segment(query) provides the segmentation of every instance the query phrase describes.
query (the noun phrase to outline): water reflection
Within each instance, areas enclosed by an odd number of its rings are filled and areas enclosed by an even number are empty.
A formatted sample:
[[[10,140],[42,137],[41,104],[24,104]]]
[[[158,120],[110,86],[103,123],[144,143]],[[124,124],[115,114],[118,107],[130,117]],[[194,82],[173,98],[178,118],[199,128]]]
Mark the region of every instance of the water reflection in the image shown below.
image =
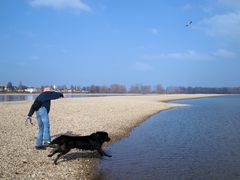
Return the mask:
[[[23,101],[28,100],[26,101],[30,100],[29,101],[31,100],[32,101],[38,96],[36,95],[0,95],[0,102],[16,101]]]
[[[35,100],[35,98],[40,94],[34,94],[18,95],[7,95],[3,94],[1,95],[0,96],[0,102],[17,101],[31,101]],[[64,94],[64,97],[67,98],[78,98],[95,97],[112,96],[117,96],[121,94]]]

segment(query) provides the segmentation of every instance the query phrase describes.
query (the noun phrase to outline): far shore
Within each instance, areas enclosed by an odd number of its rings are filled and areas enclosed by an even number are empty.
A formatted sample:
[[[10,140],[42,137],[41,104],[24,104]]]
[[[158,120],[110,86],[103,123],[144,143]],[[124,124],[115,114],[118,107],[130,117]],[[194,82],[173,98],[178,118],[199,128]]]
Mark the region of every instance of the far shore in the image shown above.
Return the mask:
[[[94,96],[98,97],[105,96],[144,96],[161,95],[167,95],[165,94],[149,94],[127,93],[78,93],[80,92],[74,93],[75,92],[71,93],[70,93],[62,92],[66,97],[74,95],[78,96],[82,96],[85,97],[83,96],[89,97]],[[36,96],[40,94],[40,92],[38,93],[0,93],[0,95],[13,96]]]
[[[130,133],[132,129],[153,115],[163,110],[187,105],[182,104],[170,103],[169,101],[184,99],[203,98],[208,97],[221,96],[217,94],[165,94],[163,95],[138,95],[131,96],[127,95],[121,96],[109,96],[84,98],[65,98],[52,101],[51,110],[49,114],[51,126],[51,135],[54,137],[60,134],[65,133],[87,135],[97,131],[104,131],[108,132],[111,138],[111,142],[103,146],[106,146],[117,141]],[[0,148],[0,157],[1,161],[0,166],[0,179],[91,179],[99,157],[97,153],[73,150],[62,159],[60,159],[58,166],[54,165],[52,159],[46,156],[50,150],[37,151],[34,147],[37,134],[37,127],[35,114],[33,117],[33,126],[29,125],[25,125],[25,119],[32,102],[33,101],[18,101],[17,103],[11,102],[0,103]],[[25,95],[32,95],[30,94],[22,94]]]

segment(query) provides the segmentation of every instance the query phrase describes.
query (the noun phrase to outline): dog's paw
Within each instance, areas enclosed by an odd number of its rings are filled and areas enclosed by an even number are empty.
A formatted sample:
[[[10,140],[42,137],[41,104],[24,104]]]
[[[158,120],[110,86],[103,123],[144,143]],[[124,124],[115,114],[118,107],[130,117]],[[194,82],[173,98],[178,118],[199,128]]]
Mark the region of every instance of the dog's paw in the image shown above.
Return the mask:
[[[111,157],[113,156],[105,153],[103,155],[107,157]]]

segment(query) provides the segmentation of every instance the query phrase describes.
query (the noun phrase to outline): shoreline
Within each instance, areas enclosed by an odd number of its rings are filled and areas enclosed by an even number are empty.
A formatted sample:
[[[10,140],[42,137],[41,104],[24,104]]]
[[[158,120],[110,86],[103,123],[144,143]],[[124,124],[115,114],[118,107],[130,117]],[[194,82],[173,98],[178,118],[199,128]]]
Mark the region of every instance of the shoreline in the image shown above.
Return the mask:
[[[153,115],[167,109],[183,106],[186,106],[182,104],[168,103],[171,101],[185,99],[202,98],[216,96],[222,96],[218,94],[195,94],[191,95],[181,94],[175,95],[157,95],[135,96],[117,96],[91,97],[84,99],[68,98],[52,101],[51,110],[49,114],[51,127],[51,135],[55,136],[62,133],[71,132],[74,134],[88,135],[96,131],[104,131],[108,132],[111,138],[111,142],[103,145],[106,146],[112,144],[129,134],[133,129]],[[37,127],[35,114],[33,117],[34,126],[29,125],[25,126],[24,122],[28,111],[32,102],[28,101],[19,101],[16,103],[11,102],[0,103],[0,125],[1,129],[0,134],[0,144],[1,148],[0,153],[0,158],[2,161],[0,165],[0,178],[9,179],[25,179],[29,178],[34,179],[48,178],[63,179],[67,178],[74,179],[90,179],[93,177],[99,158],[96,153],[73,150],[66,155],[64,159],[59,160],[59,164],[54,167],[52,159],[47,157],[50,149],[43,151],[38,151],[34,149],[35,139],[37,135]]]

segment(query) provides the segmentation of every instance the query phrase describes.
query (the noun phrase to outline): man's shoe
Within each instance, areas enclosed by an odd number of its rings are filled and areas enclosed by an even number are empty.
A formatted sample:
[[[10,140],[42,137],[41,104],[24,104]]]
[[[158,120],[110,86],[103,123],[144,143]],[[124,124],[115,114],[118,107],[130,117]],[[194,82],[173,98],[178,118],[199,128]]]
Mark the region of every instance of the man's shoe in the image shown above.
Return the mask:
[[[46,147],[42,146],[35,146],[35,149],[38,150],[46,150]]]

